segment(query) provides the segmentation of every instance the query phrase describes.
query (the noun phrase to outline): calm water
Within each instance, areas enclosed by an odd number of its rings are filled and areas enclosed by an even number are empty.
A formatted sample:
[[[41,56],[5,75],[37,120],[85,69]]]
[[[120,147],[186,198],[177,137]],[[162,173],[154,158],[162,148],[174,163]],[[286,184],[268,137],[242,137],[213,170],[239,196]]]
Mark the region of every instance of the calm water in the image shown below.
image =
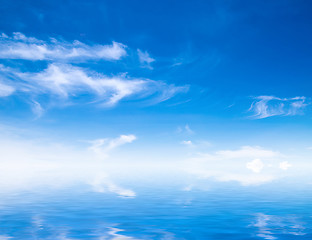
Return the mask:
[[[312,195],[309,191],[302,189],[284,191],[280,189],[262,190],[250,188],[223,188],[207,191],[180,191],[173,189],[159,187],[150,189],[137,189],[137,196],[133,198],[124,198],[108,193],[98,193],[72,190],[68,191],[54,191],[43,194],[25,193],[21,194],[2,194],[0,206],[0,239],[52,239],[56,240],[77,239],[119,239],[235,239],[239,240],[250,239],[312,239]]]

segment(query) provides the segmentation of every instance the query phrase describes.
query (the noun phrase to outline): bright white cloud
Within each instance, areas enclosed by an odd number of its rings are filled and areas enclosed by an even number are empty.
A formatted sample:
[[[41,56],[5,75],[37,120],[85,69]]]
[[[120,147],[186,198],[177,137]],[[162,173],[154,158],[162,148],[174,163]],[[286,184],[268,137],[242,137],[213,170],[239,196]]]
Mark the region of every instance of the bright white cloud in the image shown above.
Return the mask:
[[[192,141],[188,140],[185,140],[181,142],[181,144],[189,146],[192,146],[193,145]]]
[[[34,73],[20,73],[18,74],[20,78],[28,81],[28,83],[36,83],[32,87],[36,88],[36,92],[43,91],[65,98],[81,93],[90,93],[96,95],[98,99],[105,99],[108,105],[113,105],[125,97],[142,91],[146,86],[146,81],[137,79],[129,80],[122,77],[111,77],[101,76],[97,77],[89,75],[84,69],[67,65],[61,65],[51,64],[47,69],[42,72],[33,74]]]
[[[151,58],[148,52],[146,51],[144,52],[139,49],[137,51],[140,63],[141,63],[141,67],[152,69],[153,69],[151,65],[151,63],[155,61],[155,59]]]
[[[35,72],[16,69],[0,65],[0,97],[6,97],[21,94],[30,96],[28,100],[34,113],[39,117],[44,113],[45,107],[43,103],[38,100],[38,96],[44,96],[45,104],[60,105],[64,106],[74,104],[77,102],[84,104],[97,103],[105,107],[112,107],[122,100],[131,98],[143,100],[147,104],[153,105],[171,99],[179,93],[188,91],[189,86],[177,86],[160,81],[154,81],[149,79],[137,78],[132,78],[124,74],[109,76],[83,68],[71,65],[69,62],[74,61],[77,63],[91,59],[118,60],[127,55],[126,46],[120,43],[114,42],[109,45],[88,45],[77,41],[69,42],[52,39],[45,41],[23,35],[22,33],[15,33],[10,37],[5,34],[0,34],[0,59],[19,59],[36,61],[43,60],[48,61],[48,68]],[[150,64],[154,61],[147,52],[138,51],[141,65],[151,68]]]
[[[124,144],[134,142],[132,141],[136,140],[136,136],[132,135],[121,135],[120,137],[115,139],[111,140],[106,148],[107,150],[111,150]]]
[[[130,143],[137,139],[135,135],[121,135],[117,138],[113,139],[98,139],[91,141],[92,146],[88,148],[90,150],[97,154],[102,156],[106,156],[108,153],[110,151],[118,147],[127,143]]]
[[[308,105],[306,102],[306,98],[304,97],[284,98],[280,98],[272,96],[260,96],[255,98],[256,100],[252,103],[250,108],[248,110],[254,113],[253,118],[260,119],[275,116],[286,116],[302,114],[303,109]]]
[[[233,181],[238,182],[243,185],[256,185],[270,182],[280,177],[280,170],[277,166],[277,162],[284,157],[278,152],[257,147],[248,146],[244,146],[236,150],[224,150],[209,154],[201,154],[197,157],[192,158],[186,161],[184,168],[186,172],[203,179],[210,179],[222,182],[226,182]],[[266,171],[263,171],[264,167],[266,165],[272,164],[276,167],[266,168]]]
[[[309,156],[304,159],[296,158],[296,167],[283,171],[284,167],[293,162],[289,158],[278,152],[258,147],[247,146],[232,150],[213,151],[208,154],[200,154],[185,160],[185,154],[174,151],[174,154],[170,154],[169,148],[160,148],[156,145],[151,148],[146,148],[146,144],[135,144],[134,148],[128,143],[133,143],[136,139],[135,135],[121,135],[114,138],[103,138],[87,142],[83,141],[72,143],[62,143],[58,140],[46,140],[47,136],[43,136],[38,139],[38,133],[34,134],[25,130],[12,130],[4,125],[3,130],[0,125],[0,164],[1,168],[0,181],[0,193],[4,191],[60,188],[77,186],[99,192],[114,193],[122,197],[133,197],[137,194],[129,188],[128,183],[142,182],[148,186],[152,183],[174,184],[178,183],[196,189],[199,181],[203,183],[202,189],[206,189],[207,182],[236,182],[244,186],[257,185],[270,182],[285,177],[297,177],[304,182],[311,171],[311,164],[309,164]],[[31,140],[33,135],[37,135],[36,140]],[[15,137],[22,133],[24,137]],[[256,160],[261,158],[261,164]],[[80,144],[75,147],[71,144]]]
[[[247,163],[246,166],[247,168],[256,173],[262,172],[260,171],[262,170],[264,166],[263,162],[259,159],[255,159],[252,161]]]
[[[110,157],[107,155],[105,160],[99,158],[85,148],[78,148],[67,144],[63,144],[41,140],[31,140],[11,138],[6,137],[0,140],[0,153],[1,151],[0,164],[2,173],[0,176],[0,192],[13,191],[45,189],[56,189],[79,185],[97,192],[110,192],[122,197],[135,197],[136,193],[130,189],[125,188],[116,183],[112,178],[119,178],[113,169],[116,167],[118,172],[123,166],[119,164],[115,166],[111,166]],[[133,142],[134,135],[121,135],[121,137],[111,140],[110,149],[115,148],[123,144]]]
[[[37,60],[64,60],[71,61],[69,60],[95,59],[118,60],[126,55],[126,46],[120,43],[114,42],[109,45],[87,45],[76,40],[72,42],[58,41],[55,39],[50,39],[50,41],[44,41],[31,37],[27,37],[21,33],[14,33],[12,38],[4,34],[0,38],[0,58],[5,59],[14,59]]]
[[[289,161],[283,161],[285,162],[281,162],[279,165],[280,169],[284,170],[288,170],[288,167],[289,169],[292,165],[287,162]]]
[[[227,158],[227,159],[244,158],[272,158],[280,155],[280,153],[275,151],[263,149],[263,148],[256,146],[257,147],[249,146],[242,146],[240,149],[236,150],[225,150],[217,151],[215,156],[222,159]]]
[[[154,105],[167,100],[179,93],[188,91],[188,86],[179,86],[169,85],[163,82],[146,79],[142,79],[130,78],[124,75],[110,77],[89,71],[85,69],[66,64],[56,64],[54,63],[49,65],[47,69],[37,73],[29,72],[20,72],[16,69],[0,66],[0,73],[5,80],[5,77],[9,83],[14,85],[15,93],[22,92],[33,96],[46,95],[55,100],[69,102],[81,94],[84,95],[84,103],[96,102],[105,106],[113,106],[126,97],[131,97],[137,99],[143,99],[149,97]],[[7,87],[2,89],[7,89],[2,93],[7,96],[14,93],[14,91]],[[9,76],[15,80],[14,82],[9,82]]]

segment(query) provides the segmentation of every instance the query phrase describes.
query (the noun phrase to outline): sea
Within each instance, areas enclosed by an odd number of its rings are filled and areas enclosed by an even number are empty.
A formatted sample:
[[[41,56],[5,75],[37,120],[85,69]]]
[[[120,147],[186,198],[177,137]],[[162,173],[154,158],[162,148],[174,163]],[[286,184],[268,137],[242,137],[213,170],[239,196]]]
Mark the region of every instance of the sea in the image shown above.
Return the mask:
[[[25,191],[5,192],[1,193],[0,208],[0,240],[15,239],[26,240],[30,239],[37,240],[41,239],[62,240],[89,239],[96,240],[121,240],[144,239],[159,240],[187,239],[220,240],[224,239],[239,240],[263,239],[272,240],[278,239],[283,240],[312,240],[312,192],[309,185],[303,186],[299,185],[266,187],[244,187],[236,185],[218,186],[205,189],[182,189],[167,185],[161,186],[142,186],[135,188],[136,195],[128,197],[119,195],[112,192],[95,192],[85,188],[73,187],[66,189],[42,189],[38,191]]]

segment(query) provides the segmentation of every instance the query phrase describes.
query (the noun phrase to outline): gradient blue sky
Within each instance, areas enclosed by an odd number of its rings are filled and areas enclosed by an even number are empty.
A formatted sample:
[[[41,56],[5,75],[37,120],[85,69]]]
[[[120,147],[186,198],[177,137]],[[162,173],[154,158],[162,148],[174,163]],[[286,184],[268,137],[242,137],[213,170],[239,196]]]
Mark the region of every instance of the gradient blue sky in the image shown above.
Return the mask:
[[[105,153],[126,143],[111,161],[124,158],[128,165],[134,159],[139,162],[178,162],[209,155],[208,159],[226,159],[225,166],[239,158],[256,166],[256,179],[260,178],[257,174],[266,166],[272,167],[271,163],[264,164],[262,158],[278,157],[277,163],[287,162],[297,170],[304,164],[308,164],[312,145],[311,105],[312,49],[311,17],[312,2],[303,0],[247,1],[127,1],[123,0],[105,1],[37,1],[21,0],[8,1],[0,0],[0,117],[2,142],[10,142],[9,147],[21,145],[24,149],[24,142],[34,141],[32,146],[42,143],[42,149],[33,151],[53,152],[53,146],[48,151],[45,145],[64,144],[63,148],[84,148],[101,147]],[[237,177],[223,178],[219,173],[211,176],[220,181],[237,181],[244,184],[248,181]],[[73,158],[77,151],[69,152],[65,152]],[[295,162],[302,159],[297,168]],[[13,159],[20,159],[7,153]],[[8,155],[2,154],[4,161]],[[39,154],[38,159],[46,158]],[[94,142],[100,139],[104,142]]]

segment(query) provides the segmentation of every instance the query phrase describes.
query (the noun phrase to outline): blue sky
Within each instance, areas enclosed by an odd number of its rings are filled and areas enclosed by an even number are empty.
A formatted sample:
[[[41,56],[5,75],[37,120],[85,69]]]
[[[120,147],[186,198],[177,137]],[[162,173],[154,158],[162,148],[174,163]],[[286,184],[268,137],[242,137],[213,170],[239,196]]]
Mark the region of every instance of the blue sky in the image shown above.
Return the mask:
[[[142,166],[149,164],[172,164],[172,171],[181,171],[179,166],[194,161],[193,168],[190,174],[200,178],[211,178],[220,182],[235,181],[244,185],[270,182],[280,177],[285,177],[288,170],[294,175],[303,166],[308,164],[312,145],[311,134],[311,43],[312,4],[306,1],[123,1],[0,1],[0,119],[3,147],[3,160],[20,161],[20,156],[11,153],[20,151],[29,154],[29,165],[43,166],[39,162],[47,158],[53,166],[56,160],[48,157],[57,144],[62,150],[69,167],[77,155],[85,156],[78,161],[84,166],[88,158],[103,158],[107,162],[116,162],[122,169],[129,165]],[[226,166],[237,165],[238,159],[243,162],[239,165],[251,172],[247,174],[237,169],[232,173]],[[214,165],[214,173],[198,171]],[[271,170],[276,164],[282,173]],[[210,162],[216,160],[223,162],[221,166]],[[63,157],[56,154],[57,160]]]

